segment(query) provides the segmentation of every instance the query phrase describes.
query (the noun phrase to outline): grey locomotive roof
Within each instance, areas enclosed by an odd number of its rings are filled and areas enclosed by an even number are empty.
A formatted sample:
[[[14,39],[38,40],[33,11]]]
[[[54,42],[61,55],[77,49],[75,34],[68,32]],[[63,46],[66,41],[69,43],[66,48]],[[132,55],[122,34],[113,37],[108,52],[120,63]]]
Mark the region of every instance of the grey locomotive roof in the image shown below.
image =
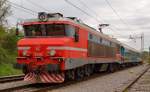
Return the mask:
[[[68,18],[62,17],[58,17],[54,18],[49,18],[48,21],[68,21],[72,22],[76,24],[78,24],[84,28],[88,29],[88,31],[96,35],[108,40],[115,43],[120,45],[129,50],[139,53],[139,51],[123,43],[122,43],[116,39],[113,38],[108,36],[108,35],[102,33],[91,27],[87,25],[82,22],[78,22]],[[39,19],[28,19],[23,22],[39,22]]]

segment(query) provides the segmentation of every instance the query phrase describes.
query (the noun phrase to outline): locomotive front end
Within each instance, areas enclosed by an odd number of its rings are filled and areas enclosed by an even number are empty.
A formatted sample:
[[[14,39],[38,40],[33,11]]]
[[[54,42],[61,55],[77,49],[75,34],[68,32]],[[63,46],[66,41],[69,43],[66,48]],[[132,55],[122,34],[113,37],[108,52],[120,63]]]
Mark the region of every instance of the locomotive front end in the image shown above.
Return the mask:
[[[58,21],[58,20],[61,15],[59,14],[53,18],[49,19],[44,19],[48,16],[45,16],[42,12],[39,17],[40,21],[38,20],[32,20],[29,22],[27,22],[23,23],[24,32],[25,36],[24,38],[18,41],[18,55],[17,59],[18,67],[19,65],[22,69],[25,76],[24,80],[27,81],[38,83],[60,83],[64,82],[65,77],[64,74],[64,70],[65,64],[64,62],[69,56],[67,49],[68,48],[70,47],[70,44],[74,42],[74,39],[73,38],[75,33],[75,29],[73,25],[67,24],[66,22],[62,21]]]
[[[48,82],[59,83],[64,81],[63,65],[65,58],[64,53],[65,55],[65,51],[63,50],[59,50],[58,47],[63,47],[68,40],[65,38],[46,38],[48,39],[42,38],[24,38],[18,42],[18,54],[17,61],[22,67],[23,73],[27,76],[25,76],[24,80],[28,81],[39,82],[46,83]],[[56,42],[57,41],[59,42]],[[56,78],[58,79],[55,79]]]

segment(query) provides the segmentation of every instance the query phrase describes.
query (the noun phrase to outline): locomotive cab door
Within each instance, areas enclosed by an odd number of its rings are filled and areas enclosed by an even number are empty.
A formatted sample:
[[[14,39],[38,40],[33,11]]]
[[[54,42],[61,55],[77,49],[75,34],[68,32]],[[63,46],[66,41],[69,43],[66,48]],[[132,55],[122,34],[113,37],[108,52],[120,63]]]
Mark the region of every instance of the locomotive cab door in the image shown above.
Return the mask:
[[[125,51],[125,49],[122,45],[120,48],[121,58],[121,60],[124,61]]]
[[[78,42],[79,40],[79,28],[76,27],[75,30],[74,38],[75,42]]]
[[[120,49],[121,56],[123,56],[124,58],[125,53],[125,49],[122,45]]]

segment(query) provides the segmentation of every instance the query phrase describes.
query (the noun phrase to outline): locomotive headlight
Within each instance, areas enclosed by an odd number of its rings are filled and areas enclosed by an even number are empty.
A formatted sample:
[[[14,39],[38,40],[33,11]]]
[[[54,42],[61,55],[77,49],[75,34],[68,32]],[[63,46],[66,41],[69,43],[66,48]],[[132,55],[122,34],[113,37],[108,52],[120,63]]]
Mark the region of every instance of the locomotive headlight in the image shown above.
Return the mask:
[[[56,51],[54,49],[50,50],[50,54],[49,52],[50,56],[54,56],[56,53],[57,52]]]
[[[27,56],[27,51],[26,50],[22,52],[23,57],[24,56]]]

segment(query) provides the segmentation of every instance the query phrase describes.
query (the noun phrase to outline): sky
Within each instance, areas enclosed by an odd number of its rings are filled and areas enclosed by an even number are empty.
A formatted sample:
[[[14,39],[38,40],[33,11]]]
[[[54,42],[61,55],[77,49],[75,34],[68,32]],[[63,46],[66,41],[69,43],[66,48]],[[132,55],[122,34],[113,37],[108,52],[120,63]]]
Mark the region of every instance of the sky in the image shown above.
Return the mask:
[[[127,44],[132,47],[140,50],[141,46],[141,41],[139,38],[143,32],[144,34],[144,47],[146,51],[150,45],[150,37],[149,39],[150,33],[150,11],[149,7],[150,5],[150,1],[148,0],[67,0],[72,3],[86,12],[88,15],[77,9],[69,4],[63,0],[9,0],[11,3],[12,1],[11,5],[12,15],[8,17],[8,22],[10,26],[15,26],[18,20],[19,21],[23,21],[24,19],[33,18],[37,18],[37,14],[34,12],[47,12],[51,13],[58,12],[62,13],[65,17],[72,16],[77,17],[81,19],[85,23],[92,27],[96,28],[97,29],[99,24],[109,24],[109,27],[103,28],[103,32],[108,35],[112,37],[116,38],[122,42]],[[16,4],[29,9],[33,11],[23,10],[19,7],[19,8],[13,5]],[[138,39],[135,40],[129,39],[130,35]]]

